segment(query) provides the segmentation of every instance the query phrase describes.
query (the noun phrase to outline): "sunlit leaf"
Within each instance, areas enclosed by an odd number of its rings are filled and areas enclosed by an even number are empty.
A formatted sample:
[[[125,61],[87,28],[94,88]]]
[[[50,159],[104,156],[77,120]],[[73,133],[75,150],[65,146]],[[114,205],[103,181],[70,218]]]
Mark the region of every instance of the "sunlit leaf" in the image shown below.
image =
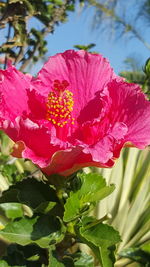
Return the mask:
[[[3,203],[5,204],[0,204],[0,210],[4,212],[7,218],[11,219],[15,219],[16,218],[21,217],[23,216],[23,212],[22,205],[19,203]]]
[[[104,224],[96,220],[89,218],[89,223],[87,217],[87,221],[80,229],[80,233],[83,238],[94,245],[94,246],[98,247],[100,251],[100,255],[102,267],[111,267],[115,266],[113,265],[115,261],[114,255],[115,245],[119,242],[121,241],[119,233],[112,227],[106,224]]]
[[[114,191],[114,185],[107,186],[104,178],[99,174],[94,173],[90,173],[88,174],[80,174],[79,177],[81,184],[80,188],[76,189],[70,193],[70,195],[66,202],[65,207],[64,219],[65,221],[69,221],[74,219],[82,215],[82,213],[88,210],[90,206],[91,205],[95,205],[96,202],[104,198],[110,194]]]

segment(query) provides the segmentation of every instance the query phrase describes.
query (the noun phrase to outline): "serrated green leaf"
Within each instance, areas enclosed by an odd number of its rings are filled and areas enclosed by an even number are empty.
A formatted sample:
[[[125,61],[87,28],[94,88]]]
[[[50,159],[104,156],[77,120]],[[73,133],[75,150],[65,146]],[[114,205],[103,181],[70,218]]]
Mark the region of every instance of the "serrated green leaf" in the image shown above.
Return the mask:
[[[79,191],[79,196],[80,198],[84,203],[90,201],[88,202],[93,202],[98,201],[104,198],[108,195],[112,193],[114,191],[115,187],[114,185],[107,186],[106,183],[105,179],[99,174],[94,173],[90,173],[88,174],[80,174],[80,177],[82,181],[82,185],[80,190]]]
[[[4,229],[0,231],[0,236],[6,240],[12,243],[16,243],[24,246],[30,244],[35,243],[41,247],[44,248],[48,247],[51,244],[55,244],[61,241],[64,237],[65,231],[65,227],[59,218],[51,217],[53,216],[44,215],[40,217],[38,216],[34,218],[25,218],[27,217],[8,223],[7,225]]]
[[[79,230],[82,237],[86,240],[91,243],[95,246],[99,248],[102,267],[111,267],[115,266],[113,265],[115,261],[114,255],[115,245],[119,242],[121,241],[119,234],[114,228],[106,224],[104,224],[96,220],[89,218],[89,223],[87,219],[86,221],[87,223],[86,225],[84,221],[84,224]]]
[[[77,217],[82,215],[85,211],[89,210],[89,206],[94,206],[96,202],[104,198],[113,192],[115,188],[114,185],[107,186],[104,178],[99,174],[95,173],[91,173],[87,174],[83,173],[84,174],[79,174],[79,178],[81,179],[81,187],[71,192],[69,197],[67,200],[65,205],[64,220],[65,221],[67,222],[77,218]]]
[[[78,215],[79,217],[81,213],[80,210],[80,199],[78,197],[78,193],[72,194],[74,193],[71,193],[69,198],[67,200],[65,206],[64,218],[63,218],[65,222],[71,221],[72,220],[78,217]]]
[[[109,247],[115,244],[116,244],[121,241],[119,233],[111,226],[110,225],[101,223],[102,222],[95,221],[95,223],[94,227],[92,222],[92,226],[91,228],[88,224],[88,228],[86,227],[85,226],[80,228],[80,232],[82,236],[88,240],[88,241],[93,243],[95,245],[99,247],[103,246],[104,247]]]

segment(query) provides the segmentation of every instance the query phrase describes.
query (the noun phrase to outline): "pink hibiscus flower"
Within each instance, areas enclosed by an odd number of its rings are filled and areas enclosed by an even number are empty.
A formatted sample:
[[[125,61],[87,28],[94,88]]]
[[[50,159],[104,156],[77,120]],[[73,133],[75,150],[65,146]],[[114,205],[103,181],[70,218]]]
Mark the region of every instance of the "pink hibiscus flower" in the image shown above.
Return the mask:
[[[91,54],[84,51],[77,51],[70,50],[50,57],[35,79],[16,70],[14,66],[9,66],[7,70],[0,70],[0,126],[16,144],[14,150],[15,157],[23,157],[31,160],[36,164],[47,174],[59,173],[66,176],[74,172],[83,167],[89,166],[106,167],[112,167],[116,158],[118,158],[122,147],[130,144],[141,149],[150,144],[150,103],[140,89],[138,85],[126,83],[123,79],[115,75],[107,60],[100,55],[96,54]]]

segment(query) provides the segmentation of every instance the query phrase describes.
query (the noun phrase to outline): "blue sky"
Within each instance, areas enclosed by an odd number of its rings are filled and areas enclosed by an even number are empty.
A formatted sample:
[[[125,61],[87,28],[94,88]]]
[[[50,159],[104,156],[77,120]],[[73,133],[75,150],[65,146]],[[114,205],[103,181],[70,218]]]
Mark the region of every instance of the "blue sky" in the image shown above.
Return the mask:
[[[45,57],[46,58],[57,53],[63,52],[68,49],[73,49],[75,44],[86,45],[91,43],[95,43],[96,45],[93,50],[99,53],[108,58],[112,66],[117,74],[122,71],[126,69],[125,65],[123,62],[125,58],[129,56],[134,55],[138,58],[142,66],[150,55],[150,50],[146,49],[140,41],[135,38],[129,39],[130,38],[110,39],[107,31],[103,32],[99,30],[91,28],[92,26],[94,15],[94,7],[89,7],[85,10],[80,13],[78,5],[76,8],[76,12],[70,12],[66,23],[62,23],[58,26],[56,26],[53,34],[49,34],[46,38],[48,42],[48,52]],[[30,72],[35,75],[39,71],[44,62],[40,61],[30,68]],[[148,27],[144,27],[143,35],[145,33],[149,40],[150,41],[149,31]],[[7,29],[2,30],[1,43],[6,35]],[[37,21],[33,22],[38,25]],[[29,24],[29,26],[33,26],[33,24]]]
[[[107,32],[102,32],[99,30],[93,30],[92,27],[93,18],[94,14],[94,10],[91,8],[89,8],[81,13],[77,12],[79,11],[69,13],[68,22],[61,24],[55,28],[54,34],[51,34],[46,38],[48,42],[48,52],[46,56],[47,57],[66,50],[69,49],[73,49],[74,44],[81,44],[86,45],[90,43],[95,43],[97,47],[94,47],[94,51],[96,51],[102,54],[109,59],[110,62],[116,73],[118,73],[123,70],[125,70],[125,66],[123,62],[126,57],[133,54],[137,56],[142,63],[143,64],[150,55],[150,51],[144,47],[142,43],[135,38],[131,39],[125,38],[127,39],[111,39],[107,36]],[[35,67],[34,72],[35,73],[41,68],[43,63],[39,62],[37,66]]]

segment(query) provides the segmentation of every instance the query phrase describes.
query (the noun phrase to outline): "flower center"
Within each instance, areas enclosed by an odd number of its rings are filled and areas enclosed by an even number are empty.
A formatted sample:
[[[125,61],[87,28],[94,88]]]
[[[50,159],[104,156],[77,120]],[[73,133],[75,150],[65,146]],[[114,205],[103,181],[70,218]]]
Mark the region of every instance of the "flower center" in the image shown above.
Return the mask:
[[[73,100],[73,93],[65,89],[68,87],[69,83],[65,80],[64,79],[61,83],[59,80],[55,80],[54,82],[53,91],[48,94],[47,104],[47,110],[46,119],[53,123],[55,125],[60,126],[58,127],[63,127],[67,124],[69,123],[74,124],[74,118],[72,118],[71,114],[73,110],[74,101]]]

